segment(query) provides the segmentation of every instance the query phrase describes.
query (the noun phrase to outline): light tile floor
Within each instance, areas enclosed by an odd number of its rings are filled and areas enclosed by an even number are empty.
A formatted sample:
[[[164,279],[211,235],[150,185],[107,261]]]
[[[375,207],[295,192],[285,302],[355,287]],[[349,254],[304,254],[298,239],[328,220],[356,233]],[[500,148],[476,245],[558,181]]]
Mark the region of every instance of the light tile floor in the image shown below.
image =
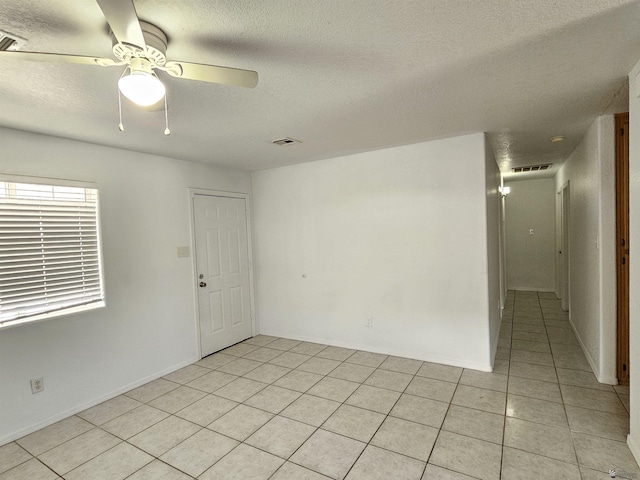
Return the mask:
[[[616,469],[619,477],[640,478],[640,471],[624,442],[628,431],[629,389],[598,384],[553,293],[509,292],[493,374],[414,360],[260,335],[0,448],[0,479],[81,479],[180,480],[189,478],[239,480],[396,479],[400,480],[527,479],[548,478],[586,480],[610,478],[609,469]]]

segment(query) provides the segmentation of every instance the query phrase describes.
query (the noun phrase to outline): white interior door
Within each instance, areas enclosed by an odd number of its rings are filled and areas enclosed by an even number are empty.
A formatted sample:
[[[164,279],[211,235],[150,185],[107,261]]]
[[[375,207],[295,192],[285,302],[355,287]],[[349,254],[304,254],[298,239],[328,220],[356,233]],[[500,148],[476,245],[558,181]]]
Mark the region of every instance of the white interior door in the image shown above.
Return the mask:
[[[245,199],[199,195],[194,195],[194,215],[199,317],[201,352],[203,357],[241,341],[252,336],[249,264],[246,207]]]

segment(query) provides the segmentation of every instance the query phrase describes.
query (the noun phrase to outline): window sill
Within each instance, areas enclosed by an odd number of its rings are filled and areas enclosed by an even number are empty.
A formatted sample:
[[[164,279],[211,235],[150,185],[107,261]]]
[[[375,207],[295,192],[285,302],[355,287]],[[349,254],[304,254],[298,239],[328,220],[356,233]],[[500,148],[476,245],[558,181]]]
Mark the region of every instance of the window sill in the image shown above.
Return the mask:
[[[51,319],[85,312],[104,307],[106,306],[105,301],[100,301],[89,304],[77,306],[31,316],[19,318],[12,320],[6,321],[0,324],[0,331],[5,329],[22,325],[40,322]]]

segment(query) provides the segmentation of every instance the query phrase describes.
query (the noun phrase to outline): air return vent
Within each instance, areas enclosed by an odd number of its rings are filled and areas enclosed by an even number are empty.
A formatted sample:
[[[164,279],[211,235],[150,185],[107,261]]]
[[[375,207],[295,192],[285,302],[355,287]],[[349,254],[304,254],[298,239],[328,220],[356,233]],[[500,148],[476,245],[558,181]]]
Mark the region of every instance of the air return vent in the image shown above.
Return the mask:
[[[533,172],[538,171],[543,171],[548,169],[553,165],[551,164],[542,164],[538,165],[534,165],[517,167],[512,168],[512,172],[515,173]]]
[[[17,50],[21,48],[27,41],[14,35],[0,30],[0,51]]]
[[[272,141],[272,143],[277,145],[284,146],[293,144],[297,143],[301,143],[300,141],[287,137]]]

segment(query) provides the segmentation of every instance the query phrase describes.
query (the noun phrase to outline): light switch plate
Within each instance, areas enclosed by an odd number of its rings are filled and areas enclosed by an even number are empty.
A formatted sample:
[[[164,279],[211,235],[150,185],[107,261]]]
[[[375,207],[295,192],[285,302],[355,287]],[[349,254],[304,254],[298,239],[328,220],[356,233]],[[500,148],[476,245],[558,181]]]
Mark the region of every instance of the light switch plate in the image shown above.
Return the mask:
[[[188,246],[184,246],[180,247],[177,247],[177,256],[180,257],[189,257],[190,255],[190,247]]]

